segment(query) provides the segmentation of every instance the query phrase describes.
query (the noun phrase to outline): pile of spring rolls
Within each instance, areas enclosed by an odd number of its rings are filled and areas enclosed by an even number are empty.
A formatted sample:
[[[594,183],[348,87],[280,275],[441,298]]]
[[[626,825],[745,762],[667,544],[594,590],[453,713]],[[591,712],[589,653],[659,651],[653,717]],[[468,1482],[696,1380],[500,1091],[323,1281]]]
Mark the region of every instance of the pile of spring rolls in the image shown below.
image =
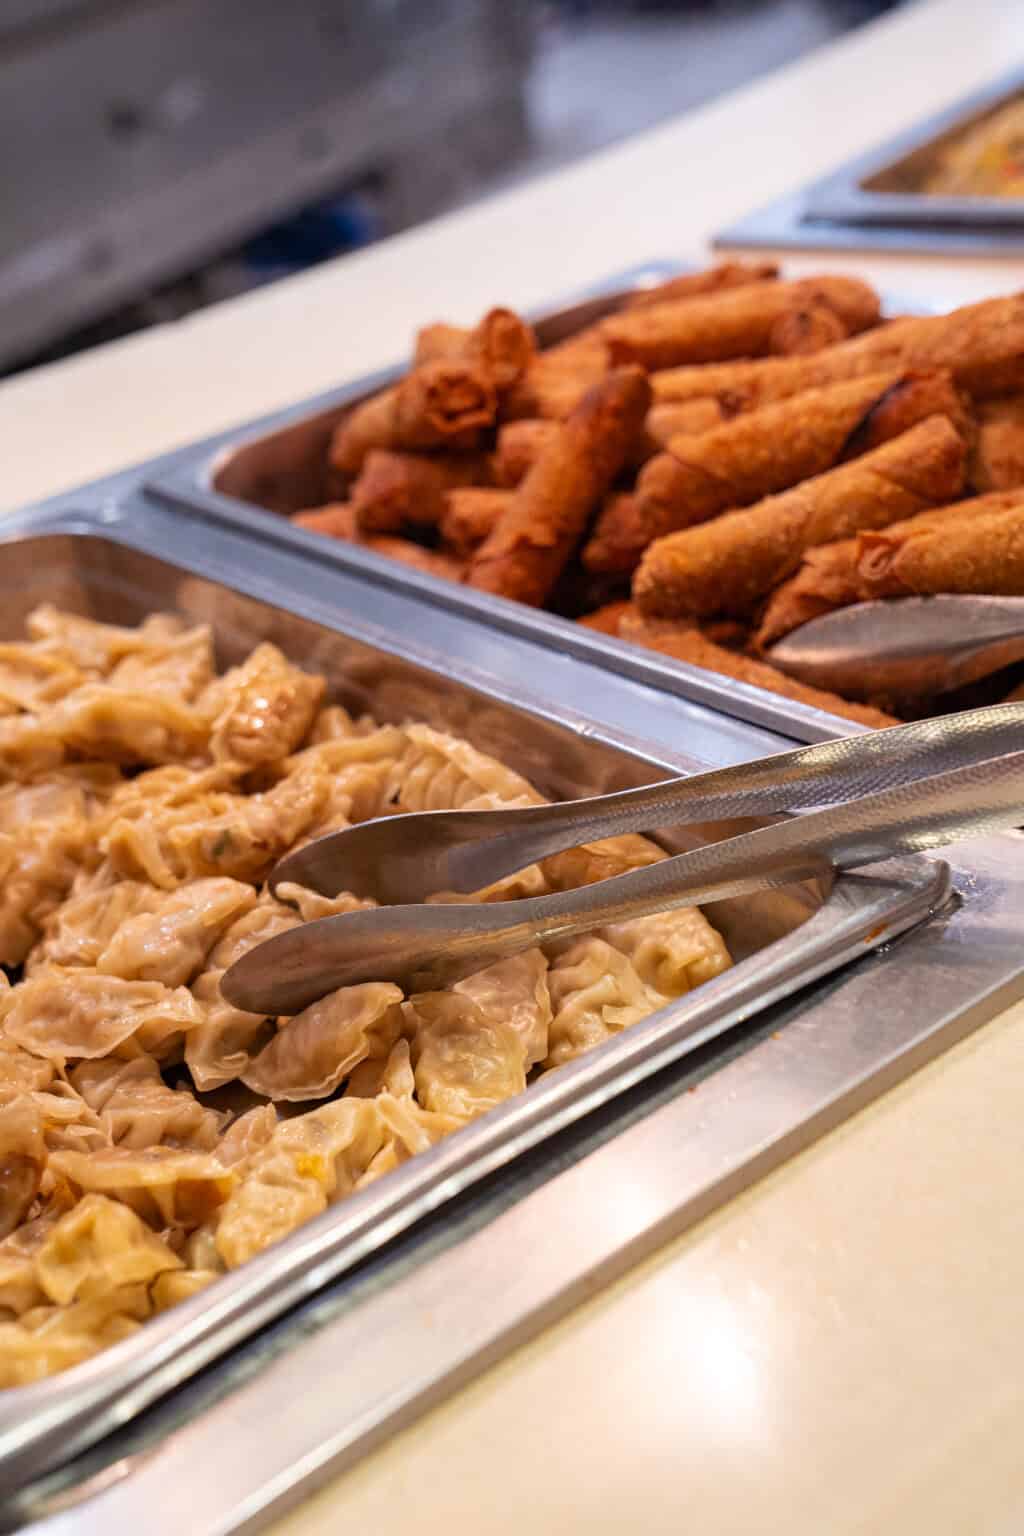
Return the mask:
[[[492,309],[473,330],[435,323],[418,333],[412,366],[400,382],[351,409],[333,434],[326,469],[327,505],[295,514],[295,522],[497,596],[548,609],[683,661],[879,727],[893,722],[892,701],[878,695],[868,675],[856,701],[799,685],[764,659],[771,644],[813,617],[867,599],[950,592],[1024,594],[1024,294],[992,299],[937,316],[883,318],[877,293],[858,279],[833,274],[787,282],[772,265],[728,262],[636,294],[612,315],[542,352],[529,325],[509,309]],[[934,707],[924,695],[911,712]]]

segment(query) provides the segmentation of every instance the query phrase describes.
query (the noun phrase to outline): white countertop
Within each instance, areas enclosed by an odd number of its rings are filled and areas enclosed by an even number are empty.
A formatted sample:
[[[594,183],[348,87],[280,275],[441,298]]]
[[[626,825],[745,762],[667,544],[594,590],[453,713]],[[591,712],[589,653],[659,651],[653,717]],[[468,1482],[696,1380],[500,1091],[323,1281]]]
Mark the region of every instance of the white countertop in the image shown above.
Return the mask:
[[[1017,1007],[753,1188],[330,1485],[277,1527],[284,1536],[319,1536],[339,1529],[494,1536],[532,1531],[751,1533],[1009,1533],[1024,1530],[1024,1303],[1024,1208],[1018,1191],[1024,1158],[1024,1006]],[[0,385],[0,427],[6,448],[0,504],[14,507],[297,399],[402,356],[415,326],[430,318],[471,319],[493,302],[533,307],[653,257],[702,257],[712,232],[1003,72],[1024,55],[1023,0],[924,0],[736,94],[567,170],[257,294]],[[1021,261],[846,256],[787,260],[792,269],[839,267],[937,305],[961,302],[1019,284]]]

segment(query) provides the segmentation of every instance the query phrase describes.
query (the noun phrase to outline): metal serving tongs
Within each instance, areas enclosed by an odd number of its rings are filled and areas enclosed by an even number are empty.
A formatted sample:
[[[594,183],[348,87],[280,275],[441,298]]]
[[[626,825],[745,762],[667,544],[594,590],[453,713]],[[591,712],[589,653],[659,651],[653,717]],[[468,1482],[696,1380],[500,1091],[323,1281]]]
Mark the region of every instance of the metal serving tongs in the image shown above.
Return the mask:
[[[1024,703],[995,706],[799,749],[743,765],[581,801],[503,811],[431,812],[378,819],[319,839],[283,858],[271,875],[271,888],[292,880],[328,896],[347,890],[386,901],[416,902],[346,913],[304,924],[254,947],[225,973],[220,988],[230,1002],[252,1012],[292,1015],[338,987],[391,978],[410,991],[437,988],[539,943],[682,905],[744,894],[833,871],[848,870],[1018,824],[1024,819]],[[422,904],[422,899],[439,891],[470,893],[551,853],[626,831],[799,810],[805,813],[579,889],[523,900],[486,904]]]
[[[928,697],[961,688],[1024,658],[1024,598],[952,594],[865,602],[840,609],[800,626],[766,652],[772,665],[809,684],[858,698],[881,694],[898,700]]]

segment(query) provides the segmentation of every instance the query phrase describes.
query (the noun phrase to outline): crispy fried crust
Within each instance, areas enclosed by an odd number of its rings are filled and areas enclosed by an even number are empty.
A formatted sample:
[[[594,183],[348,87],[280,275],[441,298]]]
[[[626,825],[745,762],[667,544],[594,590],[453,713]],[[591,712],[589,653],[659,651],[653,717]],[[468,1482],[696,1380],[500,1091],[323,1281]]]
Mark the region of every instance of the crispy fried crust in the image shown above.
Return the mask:
[[[800,310],[828,311],[837,321],[843,335],[854,334],[879,321],[879,300],[873,289],[853,278],[821,277],[789,283],[767,280],[704,297],[677,300],[614,315],[602,322],[601,328],[613,364],[636,363],[649,369],[669,368],[684,363],[710,363],[732,358],[762,356],[772,350],[774,329],[782,317]],[[835,330],[826,340],[836,340]]]
[[[471,487],[452,490],[445,499],[445,507],[440,520],[439,529],[443,542],[458,556],[468,556],[483,543],[507,508],[512,494],[507,490]]]
[[[620,600],[608,603],[581,618],[579,622],[586,627],[618,637],[621,622],[625,614],[632,611],[633,606],[629,601]]]
[[[614,371],[593,388],[565,423],[514,493],[504,516],[473,558],[469,579],[475,587],[536,605],[544,602],[582,535],[590,513],[616,477],[640,433],[651,396],[645,375],[638,368]]]
[[[977,438],[971,457],[968,475],[972,487],[979,492],[1010,489],[1024,484],[1024,394],[986,401],[979,407]]]
[[[634,578],[634,596],[643,612],[651,616],[670,617],[716,614],[745,615],[762,595],[794,572],[807,549],[851,536],[864,528],[881,527],[952,499],[962,489],[965,455],[964,441],[946,417],[931,417],[872,452],[744,510],[729,512],[709,523],[656,540],[646,552]]]
[[[931,414],[946,414],[966,433],[968,415],[948,375],[885,372],[811,391],[729,422],[701,435],[673,438],[667,451],[652,458],[641,471],[633,498],[606,509],[583,553],[584,564],[592,571],[631,573],[650,541],[785,489],[891,439]]]
[[[367,457],[352,489],[351,498],[360,531],[369,534],[399,532],[404,526],[432,527],[437,525],[444,511],[447,492],[458,487],[487,485],[491,477],[489,456],[485,454],[442,454],[430,455],[374,450]]]
[[[345,476],[356,476],[372,449],[398,450],[429,450],[441,447],[462,452],[476,447],[481,430],[493,423],[497,408],[497,393],[487,369],[479,362],[456,359],[437,359],[414,368],[398,384],[356,407],[339,425],[330,444],[329,468]]]
[[[354,540],[358,538],[358,528],[355,510],[350,502],[337,502],[296,513],[291,520],[298,526],[336,538]]]
[[[893,717],[870,706],[852,703],[837,695],[804,685],[765,663],[715,644],[695,627],[647,621],[641,614],[625,614],[620,623],[620,636],[676,659],[847,718],[873,728],[882,728],[900,723]]]
[[[851,538],[807,550],[798,572],[772,592],[755,638],[755,644],[762,650],[801,625],[836,609],[864,600],[870,596],[858,574],[859,540]],[[946,523],[972,524],[975,518],[1024,503],[1023,487],[1019,492],[999,492],[938,508],[891,526],[886,532],[890,534],[910,534]]]
[[[689,367],[668,368],[651,378],[655,401],[708,401],[717,402],[725,415],[734,415],[811,388],[887,368],[949,369],[957,386],[981,400],[1024,390],[1024,293],[962,307],[944,315],[896,319],[811,357],[766,359],[734,363],[707,369]]]
[[[625,306],[626,310],[637,310],[673,300],[702,296],[778,277],[779,269],[775,262],[750,263],[725,261],[702,271],[681,274],[654,286],[635,293]]]
[[[871,598],[940,593],[987,593],[997,595],[1024,595],[1024,497],[1015,507],[967,518],[953,519],[922,527],[864,532],[858,539],[857,574],[863,596]]]

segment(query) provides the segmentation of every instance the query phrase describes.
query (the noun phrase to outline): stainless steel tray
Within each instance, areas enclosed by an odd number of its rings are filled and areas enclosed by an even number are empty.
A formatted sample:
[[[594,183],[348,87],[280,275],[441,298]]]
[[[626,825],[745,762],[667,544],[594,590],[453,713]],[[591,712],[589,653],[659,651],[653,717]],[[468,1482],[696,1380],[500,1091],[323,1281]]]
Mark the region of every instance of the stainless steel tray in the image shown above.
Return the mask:
[[[1024,70],[1019,65],[984,88],[847,163],[828,175],[749,213],[717,235],[713,243],[718,250],[782,251],[789,249],[832,251],[872,250],[1015,258],[1024,252],[1024,200],[983,197],[936,197],[913,192],[946,143],[1024,90]]]
[[[1004,233],[1024,239],[1024,200],[1017,198],[939,196],[915,191],[935,165],[942,150],[963,133],[1024,91],[1024,68],[1018,66],[989,85],[851,161],[811,186],[805,194],[805,214],[808,219],[868,224],[946,226],[986,229],[997,238]]]
[[[789,250],[829,253],[886,252],[1006,259],[1008,290],[1019,281],[1019,259],[1024,250],[1024,229],[1012,230],[1004,226],[903,224],[895,225],[809,217],[806,211],[806,189],[787,194],[748,214],[715,235],[711,244],[718,254],[753,252],[780,255]]]
[[[332,430],[349,410],[399,376],[397,367],[323,394],[245,428],[188,449],[141,477],[151,495],[196,518],[226,524],[249,533],[276,550],[311,551],[326,569],[355,573],[381,589],[408,592],[445,611],[469,616],[493,631],[533,640],[550,652],[599,664],[622,676],[803,741],[822,741],[864,729],[847,719],[694,666],[664,657],[549,613],[443,581],[356,546],[295,527],[280,515],[327,499],[323,465]],[[659,262],[618,275],[600,293],[533,318],[541,342],[548,346],[619,307],[632,292],[681,270],[678,264]]]
[[[1012,838],[980,843],[958,877],[963,904],[948,904],[946,866],[918,859],[839,881],[829,894],[808,885],[714,909],[741,961],[731,972],[488,1115],[108,1352],[54,1380],[0,1395],[0,1529],[50,1515],[49,1530],[172,1529],[200,1533],[251,1524],[580,1295],[598,1273],[608,1274],[704,1211],[1024,989],[1011,914],[1021,909]],[[26,513],[6,526],[1,580],[7,633],[41,597],[122,622],[168,606],[214,624],[225,662],[267,636],[337,682],[339,695],[393,720],[413,715],[461,732],[558,795],[636,783],[696,764],[668,741],[640,743],[613,720],[591,721],[444,660],[414,639],[425,611],[409,596],[394,600],[406,619],[383,638],[375,626],[381,606],[371,585],[354,582],[347,612],[323,597],[336,583],[316,580],[317,558],[291,561],[223,529],[198,530],[174,565],[162,555],[182,547],[181,520],[142,505],[98,514]],[[582,662],[575,667],[580,698],[595,686],[614,709],[614,692]],[[810,984],[856,956],[861,962],[826,985]],[[148,1370],[126,1393],[125,1373],[141,1361]],[[939,914],[896,945],[893,937],[937,910]],[[195,1477],[216,1459],[217,1478]],[[459,619],[470,647],[476,626]]]

